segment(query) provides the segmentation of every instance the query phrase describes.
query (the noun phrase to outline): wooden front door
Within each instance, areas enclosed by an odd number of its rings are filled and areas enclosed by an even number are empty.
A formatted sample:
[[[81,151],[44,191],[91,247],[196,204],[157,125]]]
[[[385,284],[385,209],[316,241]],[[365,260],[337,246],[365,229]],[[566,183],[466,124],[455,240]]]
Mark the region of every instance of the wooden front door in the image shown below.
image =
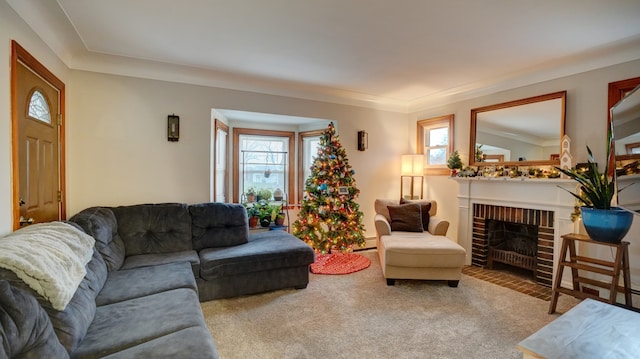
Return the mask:
[[[59,220],[65,218],[62,203],[61,131],[62,119],[61,109],[63,84],[34,59],[23,49],[14,47],[15,60],[12,64],[13,86],[13,133],[14,202],[14,229],[29,224]]]

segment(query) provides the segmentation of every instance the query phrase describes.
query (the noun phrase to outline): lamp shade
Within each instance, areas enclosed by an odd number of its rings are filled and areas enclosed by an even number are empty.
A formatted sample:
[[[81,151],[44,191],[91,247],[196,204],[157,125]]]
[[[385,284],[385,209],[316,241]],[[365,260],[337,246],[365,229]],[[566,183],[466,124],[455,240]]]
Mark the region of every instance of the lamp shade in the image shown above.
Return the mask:
[[[401,175],[406,176],[423,176],[423,164],[424,156],[420,154],[413,154],[411,155],[402,155],[402,162]]]

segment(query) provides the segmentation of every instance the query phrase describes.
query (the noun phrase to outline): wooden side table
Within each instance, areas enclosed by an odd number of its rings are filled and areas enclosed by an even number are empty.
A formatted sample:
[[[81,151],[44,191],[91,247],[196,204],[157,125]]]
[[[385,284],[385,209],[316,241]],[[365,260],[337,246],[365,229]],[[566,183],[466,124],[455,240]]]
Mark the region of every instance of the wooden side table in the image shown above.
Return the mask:
[[[589,298],[611,304],[615,304],[618,291],[623,292],[625,297],[625,304],[631,308],[632,303],[629,268],[628,242],[614,243],[598,242],[585,235],[571,233],[562,236],[563,240],[561,248],[558,269],[554,283],[549,310],[549,315],[555,312],[559,294],[564,293],[580,299]],[[615,250],[614,261],[608,261],[595,258],[577,255],[576,248],[576,242],[610,247]],[[609,297],[605,298],[582,291],[581,284],[588,284],[609,290]],[[560,287],[565,266],[571,268],[572,275],[573,289]],[[580,276],[579,271],[596,273],[611,277],[611,282],[606,282]],[[623,276],[623,286],[619,286],[619,278],[621,271]],[[567,260],[567,252],[570,252]]]

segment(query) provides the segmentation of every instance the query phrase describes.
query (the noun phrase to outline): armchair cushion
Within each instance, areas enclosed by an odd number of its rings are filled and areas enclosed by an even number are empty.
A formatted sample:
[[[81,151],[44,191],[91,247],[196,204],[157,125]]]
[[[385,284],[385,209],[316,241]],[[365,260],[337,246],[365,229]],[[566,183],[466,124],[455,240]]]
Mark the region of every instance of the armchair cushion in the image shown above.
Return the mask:
[[[388,209],[391,220],[390,224],[392,231],[423,232],[423,229],[421,207],[419,203],[410,203],[394,206],[388,206]]]
[[[423,230],[427,231],[429,230],[430,214],[432,203],[431,201],[411,200],[401,199],[399,204],[415,203],[419,204],[421,208],[422,222]]]
[[[389,213],[388,206],[395,206],[399,205],[399,201],[397,200],[380,199],[376,199],[374,205],[376,214],[381,214],[390,224],[391,220]]]

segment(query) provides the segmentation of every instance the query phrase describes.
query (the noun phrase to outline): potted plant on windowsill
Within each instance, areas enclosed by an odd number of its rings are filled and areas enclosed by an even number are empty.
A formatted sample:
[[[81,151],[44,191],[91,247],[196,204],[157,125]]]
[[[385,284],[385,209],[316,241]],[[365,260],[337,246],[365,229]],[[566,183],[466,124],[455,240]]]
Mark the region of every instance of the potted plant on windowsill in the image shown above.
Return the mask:
[[[284,223],[284,214],[282,211],[282,205],[273,205],[272,208],[271,219],[274,223],[274,224],[278,226],[282,226]]]
[[[268,188],[264,188],[257,191],[258,202],[259,201],[261,200],[268,201],[271,199],[272,194],[271,190],[267,189]]]
[[[261,226],[263,227],[267,227],[271,224],[272,206],[265,200],[260,199],[256,204],[256,208],[258,212],[259,221]]]
[[[602,242],[619,243],[628,231],[632,223],[633,217],[632,213],[618,207],[612,207],[611,203],[616,190],[616,180],[614,176],[610,176],[611,149],[612,137],[609,133],[604,171],[600,172],[591,150],[587,145],[588,159],[588,165],[586,169],[564,169],[557,167],[555,168],[580,184],[580,195],[567,190],[570,194],[580,201],[583,205],[580,210],[584,226],[591,239]]]
[[[246,190],[245,194],[247,201],[247,202],[251,203],[255,202],[256,191],[254,187],[250,187]]]
[[[249,225],[250,228],[256,228],[258,224],[259,219],[260,211],[254,203],[244,203],[243,205],[245,206],[247,213]]]

